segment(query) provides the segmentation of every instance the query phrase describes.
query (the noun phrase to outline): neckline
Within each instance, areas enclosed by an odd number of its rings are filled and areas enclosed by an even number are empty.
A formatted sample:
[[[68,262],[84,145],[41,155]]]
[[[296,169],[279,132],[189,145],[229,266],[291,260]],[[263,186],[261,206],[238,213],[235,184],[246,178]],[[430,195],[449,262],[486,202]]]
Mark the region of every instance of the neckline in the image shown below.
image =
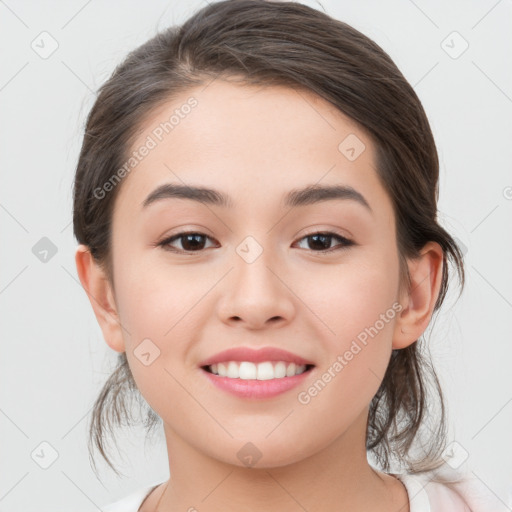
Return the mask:
[[[410,512],[431,512],[430,501],[424,485],[418,476],[405,473],[406,474],[388,474],[400,480],[404,486],[408,495]],[[165,484],[165,480],[158,483],[150,485],[141,502],[137,510],[139,512],[144,504],[152,493],[160,486]],[[159,502],[163,496],[163,492],[159,499]]]
[[[405,474],[392,474],[391,476],[398,478],[404,485],[408,495],[410,512],[431,512],[430,501],[423,482],[417,475]]]
[[[156,489],[162,485],[164,485],[165,481],[155,484],[151,484],[148,491],[147,491],[137,509],[137,512],[141,512],[140,511],[144,504],[148,499],[149,497],[155,490]],[[156,506],[157,509],[163,495],[163,492],[161,497],[160,495],[160,497]]]

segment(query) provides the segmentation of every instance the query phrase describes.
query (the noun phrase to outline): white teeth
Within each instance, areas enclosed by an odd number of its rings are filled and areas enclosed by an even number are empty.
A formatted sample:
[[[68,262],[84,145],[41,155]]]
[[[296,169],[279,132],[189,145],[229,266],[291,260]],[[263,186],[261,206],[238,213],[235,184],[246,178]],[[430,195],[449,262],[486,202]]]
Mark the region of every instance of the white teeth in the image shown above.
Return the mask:
[[[257,377],[255,377],[259,380],[269,380],[274,378],[274,374],[275,374],[273,366],[271,362],[264,362],[257,365]]]
[[[230,365],[233,365],[235,368],[235,372],[236,374],[231,377],[234,378],[238,378],[247,380],[250,379],[257,379],[257,367],[255,363],[249,362],[244,362],[238,363],[234,362],[230,362]]]
[[[227,375],[227,370],[226,366],[222,363],[218,363],[217,367],[219,376],[226,377]],[[212,367],[210,367],[210,370],[212,370]]]
[[[295,363],[290,363],[287,368],[286,375],[288,377],[295,375],[296,367]]]
[[[277,362],[274,367],[274,372],[275,378],[282,378],[286,376],[286,371],[287,367],[286,363],[282,362]]]
[[[222,377],[235,378],[239,378],[245,380],[253,379],[262,380],[268,380],[294,376],[303,373],[306,369],[306,365],[297,365],[294,363],[287,363],[282,361],[274,362],[268,361],[259,363],[227,361],[227,362],[210,365],[209,369],[211,373],[216,374]]]
[[[232,361],[228,363],[227,371],[227,375],[226,376],[230,378],[237,378],[239,377],[239,373],[238,366],[235,362]]]

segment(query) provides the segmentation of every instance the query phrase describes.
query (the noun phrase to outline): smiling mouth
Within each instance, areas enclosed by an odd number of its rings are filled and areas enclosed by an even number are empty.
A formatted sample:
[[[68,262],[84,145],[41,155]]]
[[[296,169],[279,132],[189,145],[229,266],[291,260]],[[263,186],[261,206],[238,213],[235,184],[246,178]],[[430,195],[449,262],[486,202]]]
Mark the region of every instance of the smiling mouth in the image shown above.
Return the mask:
[[[284,379],[298,375],[309,371],[315,366],[311,364],[298,365],[292,362],[278,361],[265,361],[257,363],[246,361],[226,361],[226,362],[203,366],[201,368],[211,374],[232,379],[251,380],[263,380]]]

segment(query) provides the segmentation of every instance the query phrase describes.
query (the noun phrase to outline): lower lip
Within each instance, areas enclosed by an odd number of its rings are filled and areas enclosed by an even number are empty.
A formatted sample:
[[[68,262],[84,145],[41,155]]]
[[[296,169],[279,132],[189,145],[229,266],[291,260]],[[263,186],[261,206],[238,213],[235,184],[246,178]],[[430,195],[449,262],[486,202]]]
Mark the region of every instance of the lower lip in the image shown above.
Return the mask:
[[[292,389],[302,383],[308,376],[311,372],[311,369],[306,371],[301,374],[290,377],[286,377],[275,379],[264,380],[221,377],[215,374],[209,372],[201,368],[201,370],[210,381],[220,389],[242,398],[247,398],[264,399],[274,397]]]

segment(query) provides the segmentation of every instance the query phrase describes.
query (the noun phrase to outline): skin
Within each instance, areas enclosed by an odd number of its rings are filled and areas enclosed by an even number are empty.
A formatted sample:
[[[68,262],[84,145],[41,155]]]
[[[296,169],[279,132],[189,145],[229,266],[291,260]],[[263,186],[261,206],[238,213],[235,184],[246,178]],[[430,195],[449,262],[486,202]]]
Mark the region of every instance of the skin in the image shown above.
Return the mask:
[[[114,351],[125,352],[139,390],[164,423],[171,478],[152,493],[141,507],[141,511],[160,511],[197,510],[335,511],[409,510],[406,488],[394,477],[375,470],[366,462],[365,433],[369,405],[383,378],[392,349],[403,349],[420,338],[430,320],[441,282],[442,250],[436,243],[427,243],[418,258],[408,261],[411,289],[401,289],[393,206],[375,171],[374,146],[367,133],[327,102],[311,92],[282,87],[257,88],[217,80],[209,85],[190,89],[149,114],[132,149],[140,147],[154,128],[193,95],[199,103],[124,179],[115,204],[112,239],[114,288],[83,244],[78,247],[75,264],[107,343]],[[201,361],[226,348],[275,346],[295,353],[316,364],[304,384],[274,398],[257,401],[235,397],[211,385],[198,366]],[[299,402],[296,395],[310,386],[346,351],[363,328],[371,326],[396,303],[402,308],[335,377],[307,405]],[[163,199],[142,210],[141,203],[152,190],[166,182],[209,186],[232,196],[232,208],[202,204],[186,199]],[[336,199],[293,208],[282,206],[282,198],[287,191],[316,183],[323,185],[349,185],[362,194],[371,207],[371,212],[355,201]],[[169,236],[188,230],[206,234],[201,250],[187,254],[168,251],[155,245]],[[356,242],[344,248],[334,236],[326,246],[342,248],[323,255],[307,235],[332,231]],[[235,250],[248,235],[254,238],[264,251],[253,263],[247,263]],[[352,162],[337,147],[349,134],[355,134],[367,148]],[[133,352],[146,337],[160,350],[160,355],[146,367]],[[236,454],[249,441],[263,454],[254,467],[246,467]],[[187,241],[175,239],[172,246],[179,251]]]

